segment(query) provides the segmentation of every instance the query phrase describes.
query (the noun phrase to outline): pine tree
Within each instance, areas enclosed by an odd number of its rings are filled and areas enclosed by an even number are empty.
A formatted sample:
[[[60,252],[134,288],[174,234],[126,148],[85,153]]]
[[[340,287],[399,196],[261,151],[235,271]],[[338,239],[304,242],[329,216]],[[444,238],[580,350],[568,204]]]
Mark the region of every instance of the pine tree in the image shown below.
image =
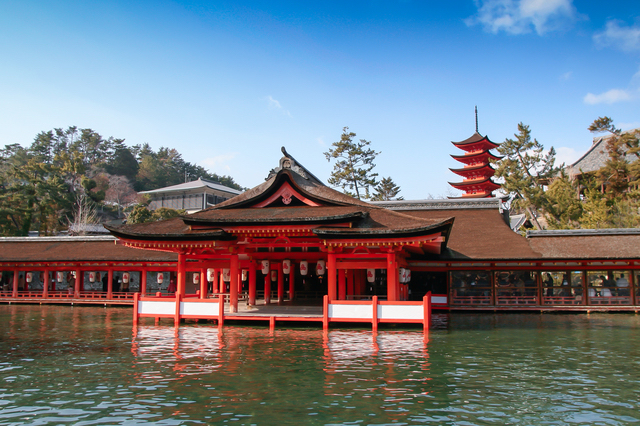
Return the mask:
[[[400,187],[395,184],[390,176],[386,178],[382,178],[379,184],[375,187],[375,191],[371,201],[384,201],[399,200],[403,200],[403,197],[396,197],[400,191]]]

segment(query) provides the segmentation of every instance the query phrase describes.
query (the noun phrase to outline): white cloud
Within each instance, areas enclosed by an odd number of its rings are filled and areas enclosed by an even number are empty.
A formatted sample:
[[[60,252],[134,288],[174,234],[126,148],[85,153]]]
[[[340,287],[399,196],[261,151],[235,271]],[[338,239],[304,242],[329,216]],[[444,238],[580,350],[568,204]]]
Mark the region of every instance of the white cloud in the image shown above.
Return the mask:
[[[567,81],[567,80],[571,79],[572,75],[572,70],[561,75],[560,79],[563,81]]]
[[[475,0],[478,11],[477,15],[469,18],[465,21],[468,25],[481,24],[486,31],[493,33],[503,31],[509,34],[520,34],[529,33],[533,30],[540,35],[563,27],[572,22],[577,16],[571,0]]]
[[[612,47],[628,52],[640,50],[640,26],[626,26],[618,20],[609,20],[606,24],[605,30],[595,34],[593,37],[596,44],[600,46]]]
[[[326,144],[323,138],[321,137],[319,137],[316,139],[319,145],[323,147],[326,147]]]
[[[556,158],[555,164],[559,165],[563,163],[566,165],[570,165],[577,161],[583,153],[578,153],[575,149],[567,147],[559,147],[555,149],[556,153],[555,159]]]
[[[628,130],[640,128],[640,121],[635,121],[637,122],[622,122],[617,124],[617,127],[623,130]]]
[[[200,161],[200,165],[211,170],[213,172],[217,172],[221,169],[223,169],[230,172],[231,168],[227,163],[234,159],[238,153],[231,153],[229,154],[225,154],[212,157],[206,158]]]
[[[602,103],[611,104],[619,102],[628,101],[632,99],[632,95],[629,91],[620,89],[612,89],[608,91],[598,95],[593,94],[589,93],[583,98],[584,103],[591,105],[601,104]]]
[[[275,99],[271,96],[266,97],[268,104],[268,108],[272,110],[277,110],[281,112],[283,114],[287,116],[291,117],[291,115],[289,111],[283,108],[279,101]]]

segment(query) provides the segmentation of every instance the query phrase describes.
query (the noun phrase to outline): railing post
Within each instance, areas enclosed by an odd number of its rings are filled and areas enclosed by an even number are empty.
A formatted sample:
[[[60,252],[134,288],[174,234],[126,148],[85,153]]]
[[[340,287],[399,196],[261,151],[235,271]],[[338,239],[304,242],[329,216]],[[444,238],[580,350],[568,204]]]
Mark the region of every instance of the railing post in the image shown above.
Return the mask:
[[[424,330],[426,333],[430,329],[431,323],[431,291],[429,291],[424,297],[423,299],[424,313],[423,324]]]
[[[133,317],[133,325],[136,326],[138,325],[139,313],[139,308],[138,303],[140,295],[140,293],[134,293]]]
[[[224,321],[224,303],[225,303],[224,299],[224,295],[220,294],[218,297],[219,303],[218,325],[219,328],[222,328]]]
[[[323,299],[323,329],[327,331],[329,324],[329,296],[324,294]]]
[[[372,317],[372,330],[377,333],[378,327],[378,296],[373,295],[372,300],[372,310],[373,308]]]

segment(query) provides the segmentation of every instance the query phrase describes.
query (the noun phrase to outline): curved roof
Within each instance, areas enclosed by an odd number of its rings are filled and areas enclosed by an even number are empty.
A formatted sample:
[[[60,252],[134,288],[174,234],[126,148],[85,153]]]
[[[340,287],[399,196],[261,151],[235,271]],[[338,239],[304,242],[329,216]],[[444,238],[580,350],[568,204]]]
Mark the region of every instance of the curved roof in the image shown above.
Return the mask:
[[[462,141],[458,142],[452,142],[453,145],[463,150],[468,151],[483,150],[487,150],[497,148],[500,144],[495,143],[490,140],[487,136],[482,136],[476,131],[472,136]]]

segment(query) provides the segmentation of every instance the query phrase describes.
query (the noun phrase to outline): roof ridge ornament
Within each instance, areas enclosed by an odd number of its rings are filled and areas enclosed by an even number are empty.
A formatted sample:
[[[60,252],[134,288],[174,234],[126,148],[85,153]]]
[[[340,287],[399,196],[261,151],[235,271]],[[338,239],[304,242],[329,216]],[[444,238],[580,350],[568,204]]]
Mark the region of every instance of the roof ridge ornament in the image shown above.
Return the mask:
[[[280,171],[285,170],[290,170],[296,173],[305,179],[309,180],[309,176],[307,174],[305,169],[300,165],[297,162],[290,154],[288,154],[284,146],[280,148],[284,155],[279,161],[279,166],[276,168],[270,170],[269,174],[265,180],[268,180],[277,175]]]

